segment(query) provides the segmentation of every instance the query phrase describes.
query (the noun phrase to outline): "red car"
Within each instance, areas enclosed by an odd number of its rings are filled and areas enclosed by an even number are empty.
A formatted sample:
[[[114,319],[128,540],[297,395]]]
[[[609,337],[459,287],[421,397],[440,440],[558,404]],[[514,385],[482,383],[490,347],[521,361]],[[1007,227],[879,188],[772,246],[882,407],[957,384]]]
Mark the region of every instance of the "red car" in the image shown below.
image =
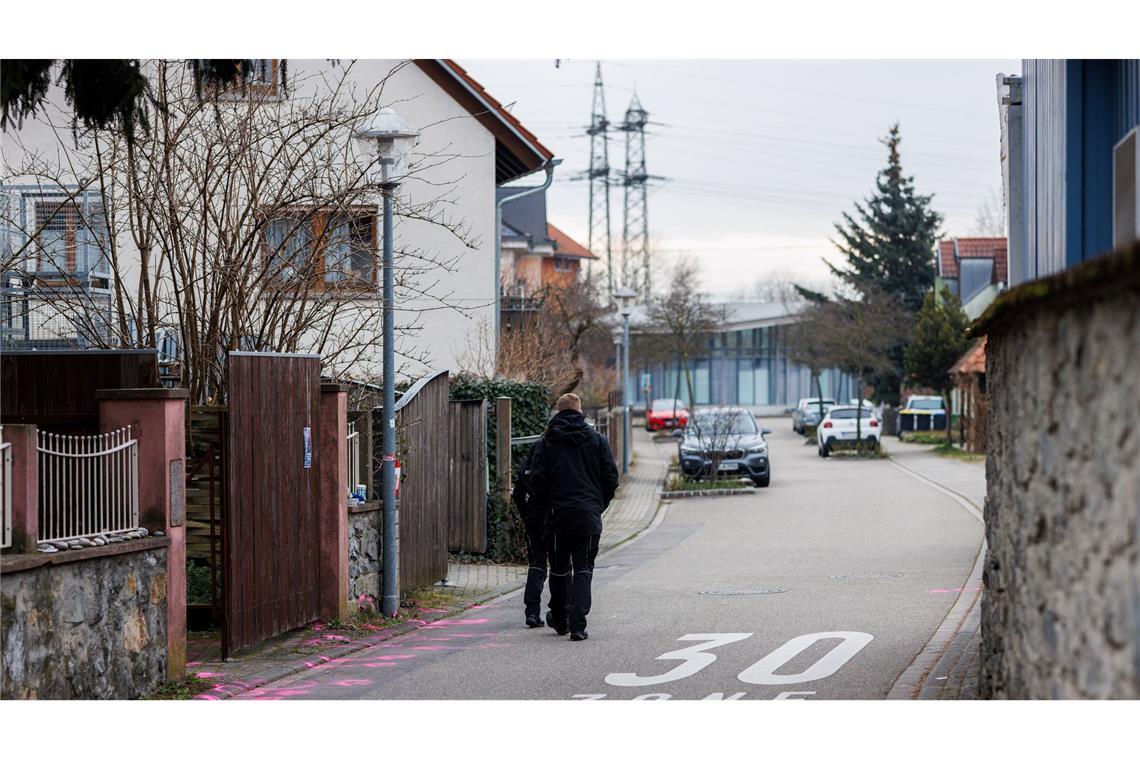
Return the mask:
[[[646,413],[646,429],[651,432],[668,429],[686,428],[689,420],[689,415],[683,403],[675,399],[658,399],[653,401]]]

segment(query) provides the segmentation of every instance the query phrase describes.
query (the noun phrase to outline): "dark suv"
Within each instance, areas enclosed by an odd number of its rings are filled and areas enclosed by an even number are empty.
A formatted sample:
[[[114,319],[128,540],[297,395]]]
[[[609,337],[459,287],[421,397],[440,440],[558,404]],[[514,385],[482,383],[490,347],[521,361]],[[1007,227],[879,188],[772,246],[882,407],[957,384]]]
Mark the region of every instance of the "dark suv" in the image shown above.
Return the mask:
[[[679,460],[683,476],[691,478],[712,477],[714,464],[718,473],[723,475],[749,477],[756,487],[767,487],[770,482],[770,463],[768,449],[764,436],[772,431],[768,428],[760,428],[751,413],[739,407],[715,407],[696,410],[685,431],[674,431],[679,443]]]

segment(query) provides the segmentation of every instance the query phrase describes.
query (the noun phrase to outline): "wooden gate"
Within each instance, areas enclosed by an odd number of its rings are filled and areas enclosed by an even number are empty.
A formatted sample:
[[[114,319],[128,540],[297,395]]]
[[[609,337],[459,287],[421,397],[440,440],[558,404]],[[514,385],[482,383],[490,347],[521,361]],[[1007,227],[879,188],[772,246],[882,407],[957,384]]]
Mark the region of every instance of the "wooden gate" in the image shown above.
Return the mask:
[[[419,380],[396,402],[397,456],[401,462],[401,480],[399,488],[399,545],[398,574],[401,593],[429,586],[448,577],[448,416],[449,393],[448,372],[442,371]]]
[[[230,352],[228,360],[227,481],[228,497],[224,514],[225,531],[223,656],[309,622],[319,617],[318,448],[320,385],[320,357],[309,355]]]
[[[483,554],[487,549],[486,499],[488,486],[487,457],[487,412],[485,400],[454,400],[449,402],[448,479],[448,545],[450,550]]]

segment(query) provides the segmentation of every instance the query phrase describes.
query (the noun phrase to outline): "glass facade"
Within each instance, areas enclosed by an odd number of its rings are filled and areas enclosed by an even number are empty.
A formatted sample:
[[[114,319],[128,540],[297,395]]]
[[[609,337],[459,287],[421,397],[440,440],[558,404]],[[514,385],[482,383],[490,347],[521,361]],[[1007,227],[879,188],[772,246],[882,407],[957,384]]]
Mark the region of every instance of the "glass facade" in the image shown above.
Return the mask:
[[[695,405],[739,405],[749,407],[786,407],[794,405],[800,398],[818,395],[807,368],[788,361],[784,338],[786,326],[775,325],[765,327],[728,330],[711,335],[705,342],[706,352],[689,362]],[[631,366],[629,396],[637,408],[656,398],[678,398],[689,404],[689,383],[680,361]],[[854,395],[851,378],[837,370],[825,370],[820,377],[824,395],[846,400]],[[635,348],[632,358],[636,358],[637,335],[632,335]]]

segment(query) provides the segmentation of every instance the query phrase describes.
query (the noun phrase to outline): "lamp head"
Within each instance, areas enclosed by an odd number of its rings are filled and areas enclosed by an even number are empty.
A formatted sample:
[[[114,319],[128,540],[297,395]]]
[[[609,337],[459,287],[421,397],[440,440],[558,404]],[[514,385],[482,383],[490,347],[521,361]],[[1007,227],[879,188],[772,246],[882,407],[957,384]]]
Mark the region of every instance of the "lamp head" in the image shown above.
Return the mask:
[[[354,129],[354,137],[360,149],[362,157],[369,165],[380,164],[381,183],[398,181],[407,172],[407,157],[420,133],[398,114],[389,107],[380,110],[370,118],[363,121]]]
[[[628,317],[632,312],[633,307],[638,295],[636,291],[627,286],[623,286],[616,289],[613,295],[618,307],[619,313],[624,317]]]

